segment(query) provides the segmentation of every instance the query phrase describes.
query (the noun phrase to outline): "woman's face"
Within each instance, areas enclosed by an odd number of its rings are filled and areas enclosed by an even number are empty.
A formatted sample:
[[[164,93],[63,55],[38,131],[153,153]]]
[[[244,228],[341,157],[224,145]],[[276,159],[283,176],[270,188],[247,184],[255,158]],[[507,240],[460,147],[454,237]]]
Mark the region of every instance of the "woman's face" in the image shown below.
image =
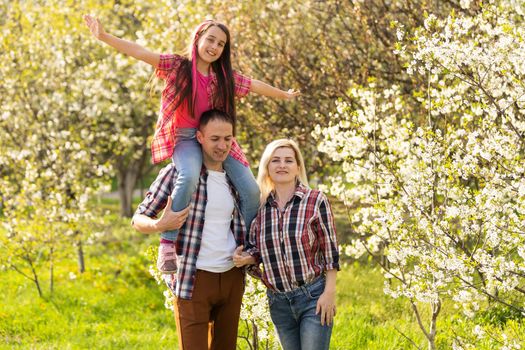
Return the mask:
[[[296,159],[295,154],[292,148],[286,147],[281,147],[276,149],[269,161],[268,166],[268,173],[271,180],[276,184],[284,185],[285,184],[290,184],[295,187],[296,178],[299,174],[299,166]]]
[[[197,46],[198,58],[207,63],[210,64],[218,59],[221,55],[223,51],[227,41],[227,36],[225,32],[221,30],[218,26],[212,25],[214,26],[209,27],[204,34],[202,34],[198,41]]]

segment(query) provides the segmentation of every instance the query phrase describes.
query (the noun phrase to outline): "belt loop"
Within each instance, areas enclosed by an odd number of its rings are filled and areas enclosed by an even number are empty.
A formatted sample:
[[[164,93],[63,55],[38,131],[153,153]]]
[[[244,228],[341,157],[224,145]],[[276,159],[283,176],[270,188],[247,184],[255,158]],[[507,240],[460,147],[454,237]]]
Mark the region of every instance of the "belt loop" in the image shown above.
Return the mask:
[[[308,293],[308,292],[307,288],[308,284],[304,284],[300,287],[303,292],[303,293],[307,295]]]

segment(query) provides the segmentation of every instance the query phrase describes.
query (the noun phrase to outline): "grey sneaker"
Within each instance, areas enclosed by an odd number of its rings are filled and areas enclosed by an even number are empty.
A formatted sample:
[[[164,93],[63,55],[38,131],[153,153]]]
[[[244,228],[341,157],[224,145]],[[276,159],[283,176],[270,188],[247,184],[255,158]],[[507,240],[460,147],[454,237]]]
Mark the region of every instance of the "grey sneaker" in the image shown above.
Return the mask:
[[[175,244],[171,243],[161,243],[159,247],[158,252],[157,267],[160,272],[164,274],[169,274],[177,272],[176,255]]]

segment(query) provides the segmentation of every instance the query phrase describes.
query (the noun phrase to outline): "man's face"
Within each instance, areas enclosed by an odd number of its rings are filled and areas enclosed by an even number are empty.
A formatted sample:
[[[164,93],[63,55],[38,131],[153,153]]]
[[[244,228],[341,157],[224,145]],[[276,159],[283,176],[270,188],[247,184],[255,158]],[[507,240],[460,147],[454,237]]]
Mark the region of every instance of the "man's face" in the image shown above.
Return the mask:
[[[209,168],[222,164],[226,159],[231,149],[233,138],[233,129],[232,124],[221,120],[213,120],[197,131],[197,139],[202,147],[204,164]]]

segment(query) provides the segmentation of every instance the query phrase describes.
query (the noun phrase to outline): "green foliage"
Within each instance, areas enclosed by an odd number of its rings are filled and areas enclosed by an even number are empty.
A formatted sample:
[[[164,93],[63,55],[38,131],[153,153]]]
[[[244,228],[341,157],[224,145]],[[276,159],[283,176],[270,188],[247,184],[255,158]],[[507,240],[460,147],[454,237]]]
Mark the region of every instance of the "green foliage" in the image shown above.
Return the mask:
[[[163,286],[155,283],[148,270],[151,259],[155,252],[157,236],[142,236],[131,229],[127,220],[118,218],[114,204],[107,207],[112,211],[103,218],[105,225],[92,228],[100,231],[95,241],[85,247],[88,270],[80,275],[71,260],[63,260],[56,266],[56,287],[53,295],[40,298],[30,282],[11,270],[0,270],[0,287],[4,292],[4,297],[0,303],[0,330],[1,348],[64,349],[108,348],[116,349],[127,348],[146,349],[173,348],[177,344],[175,323],[172,314],[164,305]],[[337,313],[332,340],[332,349],[411,349],[411,344],[400,332],[416,341],[420,347],[424,347],[424,340],[415,325],[413,317],[406,302],[391,299],[382,292],[383,278],[379,269],[357,263],[344,266],[338,276]],[[455,309],[449,305],[444,307],[445,317],[437,337],[444,343],[458,332],[473,327],[464,321],[458,323]],[[523,335],[524,330],[515,324],[508,324]],[[239,348],[249,349],[244,341],[239,340]],[[245,334],[245,326],[240,323],[240,334]],[[479,349],[491,349],[481,345]]]
[[[101,2],[88,0],[0,1],[0,75],[3,79],[0,90],[0,208],[6,229],[0,231],[0,287],[5,293],[0,305],[0,342],[7,348],[165,348],[177,343],[172,315],[164,307],[163,287],[155,285],[148,272],[155,236],[147,239],[131,233],[128,221],[102,212],[115,209],[110,199],[87,205],[88,198],[107,183],[109,174],[116,175],[118,184],[128,192],[139,177],[148,171],[148,139],[152,134],[158,108],[158,94],[151,98],[147,86],[152,68],[116,53],[92,39],[81,19],[83,12],[99,15],[109,32],[160,52],[183,51],[192,28],[205,17],[214,17],[227,23],[234,37],[234,66],[242,72],[281,88],[300,88],[304,95],[295,104],[251,96],[239,103],[239,140],[255,166],[265,143],[276,137],[293,137],[301,144],[310,174],[320,178],[343,170],[320,153],[310,136],[315,124],[327,125],[336,118],[332,112],[336,98],[355,111],[359,100],[347,92],[354,86],[374,85],[378,92],[394,84],[406,98],[402,103],[407,124],[425,122],[427,115],[414,113],[414,106],[432,107],[434,112],[451,105],[445,99],[428,106],[427,76],[407,75],[404,68],[413,67],[392,52],[407,50],[395,41],[398,28],[417,46],[415,30],[430,13],[440,16],[453,8],[456,22],[463,12],[474,13],[480,9],[478,3],[464,11],[455,2],[381,1],[263,1],[197,2],[188,0],[155,2],[127,0]],[[412,347],[407,335],[421,347],[425,344],[406,303],[385,297],[379,270],[367,266],[346,266],[339,276],[338,314],[333,339],[333,349],[403,349]],[[473,321],[462,316],[445,299],[436,344],[445,348],[452,339],[467,338],[478,320],[492,333],[476,346],[486,350],[506,332],[524,338],[521,315],[501,307],[490,307]],[[349,227],[345,210],[337,207],[339,238],[344,244],[355,232]],[[87,272],[77,273],[76,248],[81,242],[87,257]],[[470,120],[469,113],[450,116],[451,126]],[[121,203],[128,215],[132,205],[129,196]],[[54,272],[55,292],[49,293],[50,271]],[[41,299],[34,287],[37,278],[43,290]],[[503,25],[503,34],[511,34],[512,25]],[[482,125],[483,117],[473,117],[472,123]],[[499,75],[508,76],[513,69],[502,69]],[[443,67],[442,74],[449,75],[455,72]],[[421,315],[428,324],[429,311]],[[521,34],[516,34],[515,42],[522,42]],[[486,11],[486,17],[500,18]],[[429,20],[429,26],[434,28],[437,22]],[[480,94],[474,88],[472,98]],[[520,78],[512,82],[521,86]]]
[[[501,327],[506,325],[510,321],[522,321],[525,316],[514,308],[511,308],[501,304],[495,304],[476,314],[475,318],[478,323],[483,324],[488,324]]]
[[[430,13],[419,29],[399,23],[396,35],[399,44],[395,47],[401,61],[406,62],[406,72],[402,72],[403,80],[399,82],[380,74],[369,82],[348,90],[351,100],[337,101],[332,124],[318,126],[319,150],[329,154],[334,162],[340,162],[342,170],[329,179],[326,188],[354,209],[351,222],[359,236],[346,250],[357,257],[367,252],[380,259],[386,278],[395,282],[385,284],[385,292],[395,298],[403,297],[410,301],[418,323],[432,350],[439,344],[457,349],[473,349],[480,341],[501,348],[519,348],[522,338],[507,335],[501,325],[505,318],[514,318],[516,324],[521,325],[523,290],[523,222],[525,181],[523,169],[523,61],[515,59],[525,48],[517,38],[523,34],[523,9],[517,3],[505,1],[488,2],[483,6],[491,11],[482,13],[468,1],[460,1],[460,7],[468,9],[469,15],[456,11],[442,18],[440,13]],[[458,317],[470,325],[476,325],[474,333],[461,328],[447,338],[441,337],[437,321],[443,306],[449,299],[459,311]],[[432,318],[421,321],[421,308],[432,308]],[[474,317],[483,307],[488,308],[478,318]],[[500,302],[505,308],[493,307]]]

